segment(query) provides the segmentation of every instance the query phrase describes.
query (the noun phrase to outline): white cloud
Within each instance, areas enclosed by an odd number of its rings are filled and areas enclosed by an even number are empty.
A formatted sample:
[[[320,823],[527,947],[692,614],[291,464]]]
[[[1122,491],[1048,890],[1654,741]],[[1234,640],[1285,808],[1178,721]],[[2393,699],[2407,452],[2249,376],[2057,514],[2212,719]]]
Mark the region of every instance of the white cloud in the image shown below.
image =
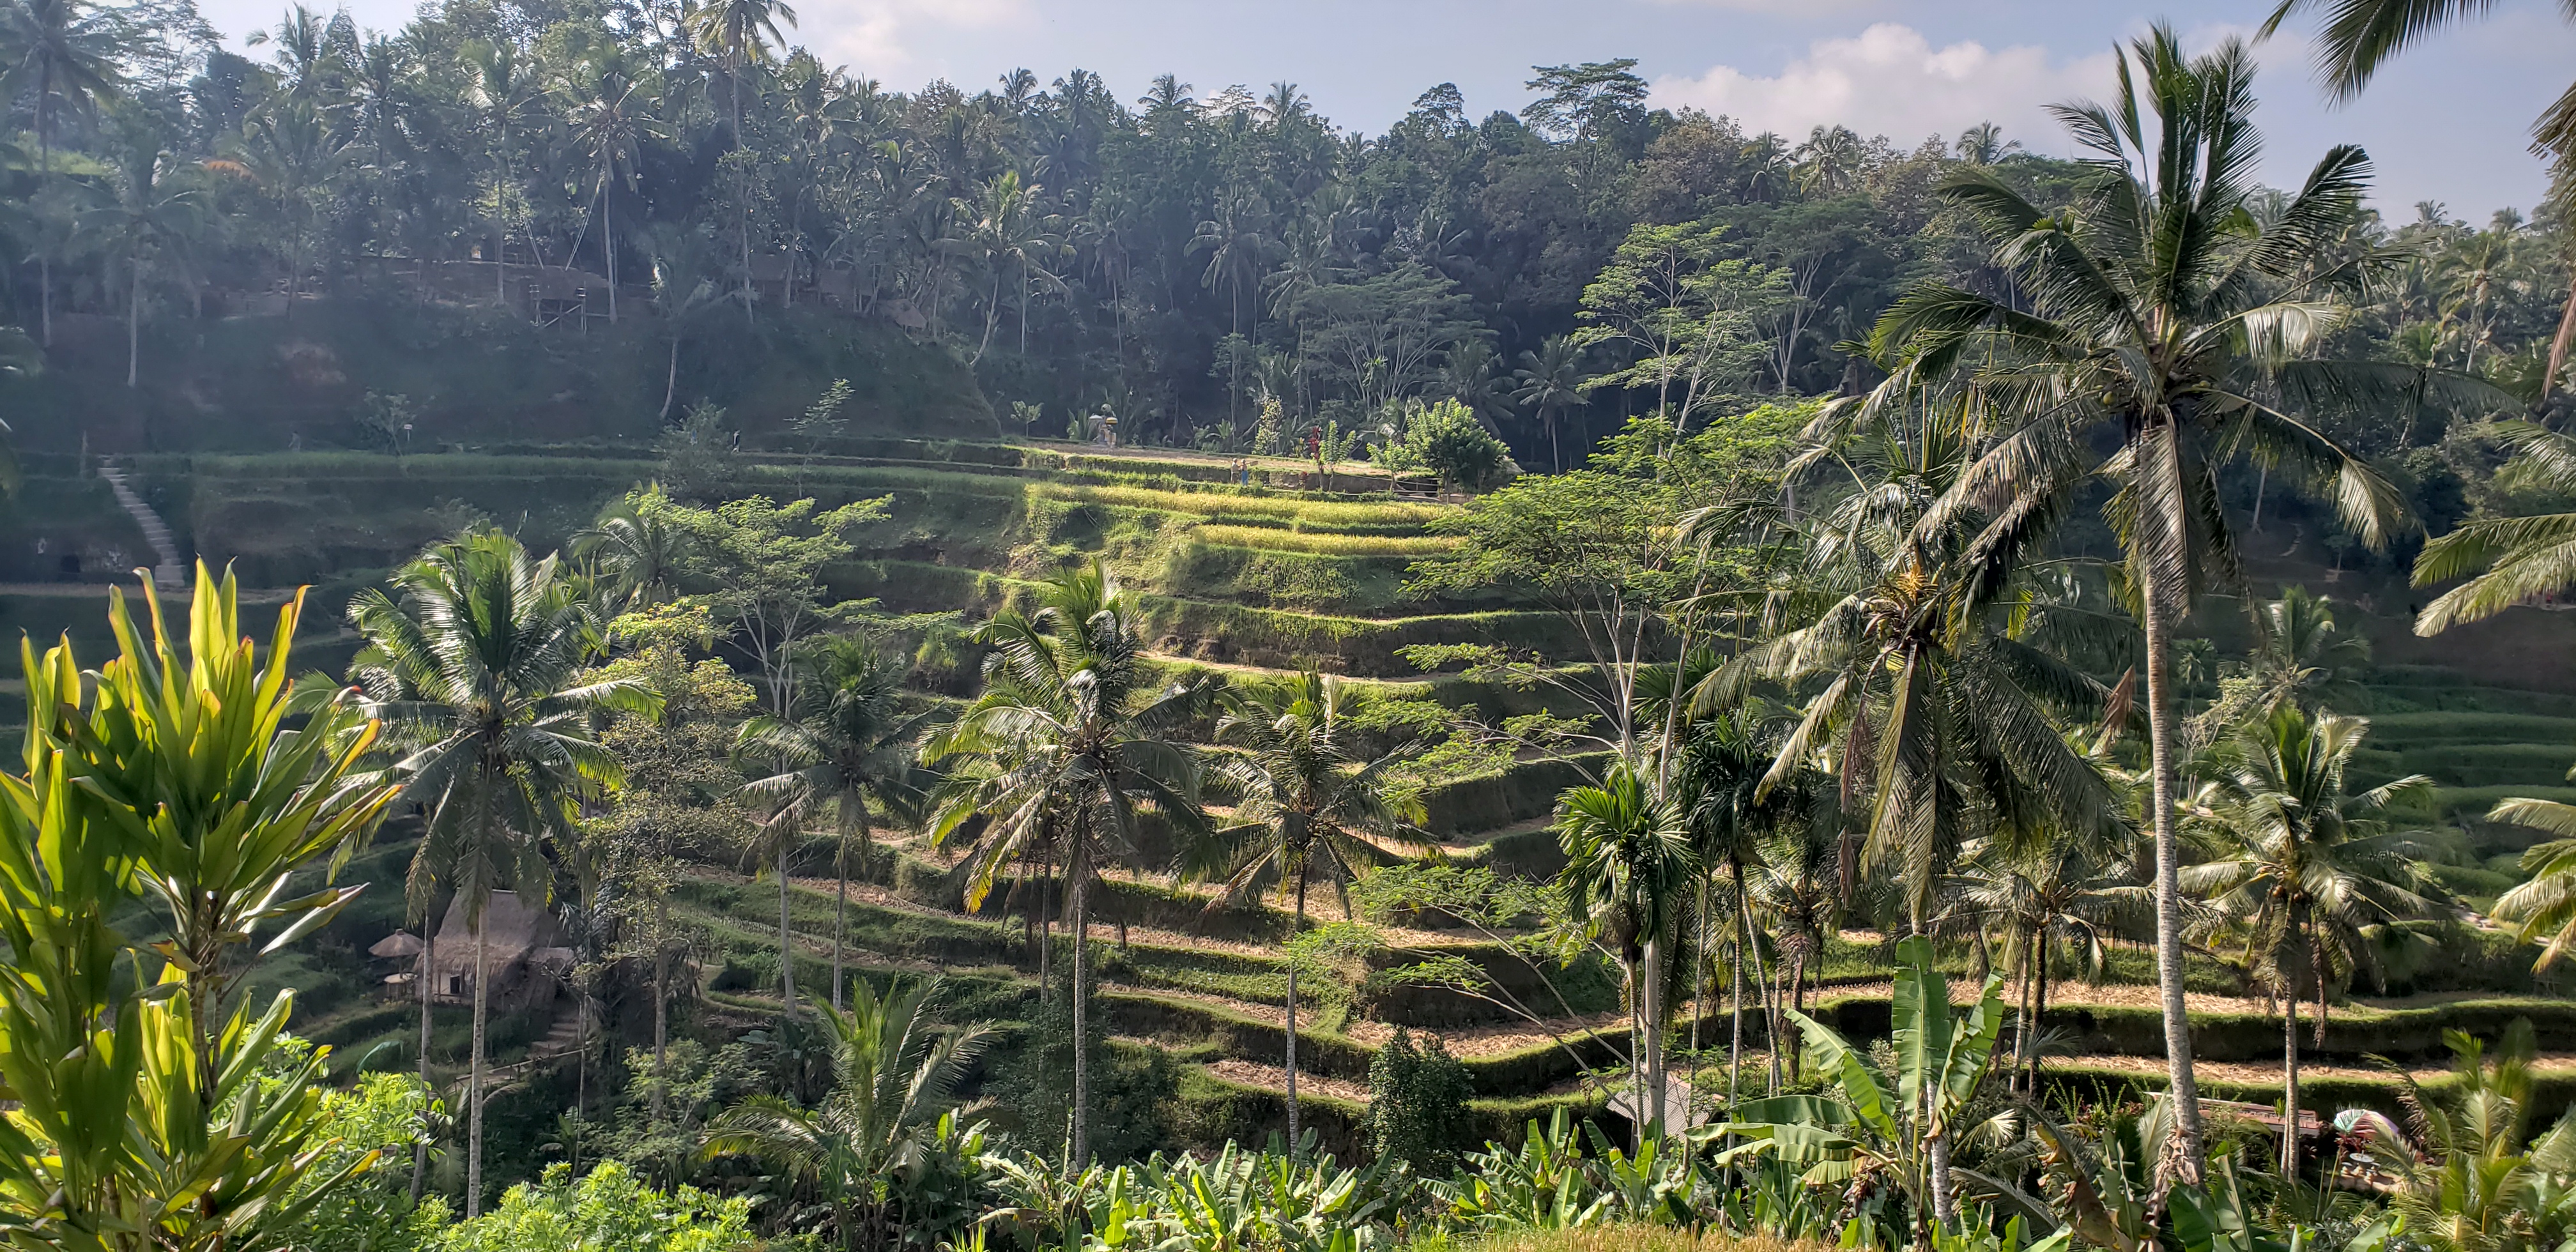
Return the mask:
[[[798,5],[801,26],[790,37],[812,48],[827,63],[847,66],[853,73],[880,80],[890,89],[911,91],[930,78],[948,72],[945,58],[926,54],[925,45],[956,46],[958,33],[996,29],[1008,22],[1028,20],[1030,13],[1023,0],[812,0]],[[988,84],[979,81],[959,84],[971,91]]]
[[[1672,76],[1654,82],[1655,101],[1671,107],[1689,105],[1732,117],[1750,131],[1773,131],[1796,140],[1818,124],[1845,124],[1864,135],[1883,134],[1907,144],[1931,134],[1951,135],[1982,120],[1998,122],[2010,137],[2050,151],[2062,147],[2043,106],[2068,99],[2106,95],[2113,86],[2110,52],[2063,60],[2034,45],[1991,48],[1970,40],[1935,48],[1921,32],[1897,23],[1878,23],[1854,37],[1817,40],[1773,76],[1758,76],[1721,64],[1698,76]]]

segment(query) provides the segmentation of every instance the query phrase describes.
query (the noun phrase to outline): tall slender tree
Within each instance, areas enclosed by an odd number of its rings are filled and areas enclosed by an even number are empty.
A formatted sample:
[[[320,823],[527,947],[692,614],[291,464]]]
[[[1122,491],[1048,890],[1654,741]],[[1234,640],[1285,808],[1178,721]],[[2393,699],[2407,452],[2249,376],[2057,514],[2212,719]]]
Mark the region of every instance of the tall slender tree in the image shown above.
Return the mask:
[[[2364,929],[2428,915],[2434,903],[2417,891],[2419,843],[2375,816],[2400,799],[2430,795],[2431,779],[2414,774],[2355,795],[2345,793],[2345,775],[2368,730],[2366,721],[2282,705],[2246,724],[2212,753],[2210,781],[2194,796],[2190,809],[2208,838],[2210,859],[2184,869],[2183,886],[2209,899],[2216,919],[2240,942],[2247,967],[2263,971],[2283,1006],[2285,1089],[2280,1168],[2285,1178],[2299,1171],[2299,1003],[2312,995],[2323,1033],[2333,982],[2369,961]]]
[[[736,172],[741,272],[741,296],[748,318],[753,305],[750,229],[750,165],[745,131],[744,86],[753,66],[766,66],[773,57],[773,47],[786,39],[780,26],[795,27],[798,15],[784,0],[701,0],[687,8],[684,20],[700,50],[721,57],[730,97],[731,111],[730,135]]]
[[[806,821],[830,811],[835,832],[835,904],[830,997],[833,1008],[842,1008],[848,884],[853,864],[866,867],[875,852],[869,801],[899,820],[918,821],[932,780],[917,758],[921,737],[938,716],[936,710],[906,714],[901,697],[904,666],[886,656],[874,641],[856,636],[828,639],[804,675],[789,717],[762,716],[744,725],[739,749],[752,759],[776,763],[778,771],[745,785],[747,793],[779,810],[792,810]]]
[[[121,85],[116,29],[104,10],[84,0],[9,0],[0,10],[0,49],[6,49],[10,62],[0,73],[12,97],[30,101],[40,181],[58,178],[53,155],[65,118],[85,116]],[[40,281],[40,343],[52,344],[52,251],[40,250],[37,255]]]
[[[1074,1067],[1068,1168],[1078,1171],[1088,1163],[1090,1148],[1089,968],[1088,929],[1092,888],[1104,870],[1138,848],[1140,813],[1161,812],[1186,835],[1204,835],[1208,821],[1199,801],[1199,755],[1178,736],[1186,723],[1204,710],[1209,694],[1205,683],[1152,684],[1137,606],[1098,559],[1063,572],[1046,585],[1033,612],[1006,611],[978,630],[975,639],[989,648],[982,694],[924,746],[925,762],[952,764],[954,776],[942,787],[930,833],[935,847],[959,835],[973,817],[984,817],[967,862],[969,908],[979,907],[999,874],[1028,850],[1051,841],[1062,849],[1073,944]]]
[[[1700,862],[1685,825],[1671,806],[1655,799],[1647,780],[1621,766],[1599,785],[1573,788],[1560,797],[1555,826],[1568,863],[1557,879],[1575,921],[1602,929],[1626,973],[1631,1029],[1631,1066],[1637,1146],[1666,1131],[1665,1005],[1666,959],[1677,938]]]
[[[1292,902],[1295,930],[1306,929],[1308,885],[1318,877],[1332,885],[1349,915],[1348,886],[1368,864],[1423,847],[1402,835],[1406,824],[1425,820],[1421,799],[1398,790],[1394,771],[1416,753],[1411,744],[1375,756],[1362,752],[1351,718],[1359,703],[1355,690],[1337,676],[1311,672],[1227,692],[1216,739],[1241,750],[1211,765],[1235,796],[1234,824],[1216,832],[1215,855],[1204,868],[1222,874],[1229,898],[1240,898],[1270,875]],[[1288,1142],[1298,1142],[1297,965],[1292,959],[1287,972],[1285,1068],[1288,1097]]]
[[[2202,1165],[2202,1128],[2183,988],[2184,907],[2175,812],[2180,743],[2171,665],[2176,629],[2206,587],[2241,577],[2216,469],[2233,454],[2306,472],[2365,541],[2382,543],[2401,516],[2394,490],[2367,462],[2341,448],[2313,419],[2324,413],[2471,385],[2409,366],[2328,360],[2323,354],[2380,258],[2342,247],[2370,174],[2366,154],[2350,145],[2331,150],[2283,204],[2256,212],[2253,57],[2237,40],[2194,58],[2161,26],[2122,52],[2122,93],[2108,104],[2071,104],[2055,111],[2096,162],[2068,210],[2044,212],[1990,169],[1972,169],[1946,184],[1944,194],[1974,221],[2015,290],[2009,297],[1932,283],[1904,295],[1871,332],[1872,350],[1892,371],[1868,404],[1907,403],[1934,382],[1965,376],[1993,407],[1968,410],[1981,455],[1948,495],[1950,505],[1987,514],[1989,532],[2005,533],[2058,506],[2096,477],[2114,486],[2108,514],[2122,542],[2143,621],[2152,767],[2150,813],[2155,831],[2159,969],[2179,1145],[2171,1160],[2177,1177],[2196,1180]],[[2099,431],[2110,431],[2115,453],[2097,455]]]
[[[511,536],[486,529],[435,545],[393,575],[394,596],[371,588],[351,602],[350,619],[365,640],[351,671],[402,756],[395,768],[406,796],[428,806],[427,828],[408,882],[417,915],[440,885],[461,899],[474,948],[472,1049],[468,1089],[467,1214],[480,1213],[489,972],[484,906],[494,890],[513,889],[542,902],[550,883],[546,845],[569,842],[580,803],[619,780],[618,762],[591,737],[590,720],[597,712],[651,711],[658,700],[648,688],[629,680],[585,681],[585,666],[604,643],[598,620],[551,557],[535,559]]]

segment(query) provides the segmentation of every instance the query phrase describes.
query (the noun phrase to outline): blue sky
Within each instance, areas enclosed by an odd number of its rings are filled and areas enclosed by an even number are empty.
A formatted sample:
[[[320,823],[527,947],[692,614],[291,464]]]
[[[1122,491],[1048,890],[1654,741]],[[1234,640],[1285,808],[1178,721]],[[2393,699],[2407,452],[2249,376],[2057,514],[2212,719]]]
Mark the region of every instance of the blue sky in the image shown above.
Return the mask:
[[[1662,104],[1696,104],[1796,138],[1816,123],[1837,121],[1908,144],[1988,118],[2039,151],[2067,150],[2040,107],[2054,100],[2109,91],[2109,49],[2162,18],[2199,43],[2252,30],[2269,0],[2179,0],[2160,8],[2031,0],[1228,0],[792,0],[802,19],[793,36],[828,59],[900,89],[942,76],[972,91],[1023,65],[1048,82],[1075,65],[1103,74],[1123,96],[1139,95],[1152,75],[1172,71],[1206,97],[1236,82],[1257,90],[1281,78],[1297,83],[1340,125],[1378,131],[1431,84],[1457,82],[1475,115],[1522,105],[1528,65],[1636,56]],[[2297,30],[2263,47],[2267,177],[2293,183],[2331,142],[2361,142],[2379,162],[2379,206],[2401,219],[2426,198],[2474,220],[2503,205],[2529,209],[2544,184],[2539,164],[2524,151],[2527,123],[2576,76],[2576,31],[2547,0],[2505,0],[2490,17],[2411,51],[2357,103],[2331,107],[2314,84]],[[229,35],[275,20],[280,0],[202,0],[208,17]],[[388,29],[402,22],[411,0],[349,0],[361,25]]]

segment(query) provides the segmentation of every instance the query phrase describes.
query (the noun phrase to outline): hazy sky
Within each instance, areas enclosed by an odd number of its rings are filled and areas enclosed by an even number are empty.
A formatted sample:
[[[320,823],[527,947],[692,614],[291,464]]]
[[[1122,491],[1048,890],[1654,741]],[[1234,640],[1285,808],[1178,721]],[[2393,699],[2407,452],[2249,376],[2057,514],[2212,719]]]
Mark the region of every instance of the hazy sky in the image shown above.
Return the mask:
[[[972,91],[1023,65],[1050,82],[1071,67],[1090,68],[1131,99],[1158,73],[1172,72],[1206,96],[1236,82],[1258,90],[1281,78],[1297,83],[1336,124],[1377,132],[1428,86],[1455,81],[1476,116],[1526,103],[1527,66],[1636,56],[1661,105],[1696,105],[1796,138],[1818,123],[1837,122],[1908,144],[1989,118],[2038,151],[2067,151],[2041,105],[2110,91],[2110,48],[2161,17],[2201,44],[2260,23],[2270,0],[2177,0],[2162,9],[2075,0],[1223,0],[792,0],[802,20],[791,35],[827,59],[901,90],[942,76]],[[2529,209],[2544,181],[2524,142],[2528,122],[2576,76],[2576,32],[2546,0],[2506,0],[2492,17],[2411,51],[2357,103],[2330,107],[2315,84],[2296,31],[2261,48],[2268,179],[2292,184],[2330,143],[2361,142],[2381,169],[2376,202],[2394,217],[2429,198],[2475,220],[2504,205]],[[275,21],[283,0],[201,0],[209,19],[230,36]],[[413,0],[348,0],[360,25],[390,30],[403,22]]]

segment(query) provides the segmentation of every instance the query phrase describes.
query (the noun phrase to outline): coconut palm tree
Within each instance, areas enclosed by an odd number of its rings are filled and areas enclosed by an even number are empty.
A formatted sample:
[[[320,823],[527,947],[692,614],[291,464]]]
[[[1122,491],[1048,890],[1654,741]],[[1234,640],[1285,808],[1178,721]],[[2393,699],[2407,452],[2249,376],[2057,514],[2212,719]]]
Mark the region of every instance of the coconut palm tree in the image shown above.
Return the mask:
[[[0,67],[0,83],[5,83],[12,98],[30,102],[41,180],[55,177],[51,155],[65,117],[86,114],[122,84],[117,64],[119,26],[111,14],[83,0],[8,0],[0,6],[0,50],[6,50],[10,63]],[[40,276],[40,335],[42,344],[51,347],[51,250],[37,252]]]
[[[953,763],[952,777],[940,790],[931,829],[932,846],[942,846],[980,817],[966,861],[967,904],[978,909],[1001,872],[1042,846],[1061,849],[1073,938],[1073,1078],[1069,1168],[1083,1169],[1089,1158],[1088,929],[1091,887],[1106,867],[1136,851],[1141,813],[1160,812],[1187,837],[1205,834],[1198,755],[1177,736],[1207,703],[1204,681],[1152,685],[1137,607],[1101,560],[1096,559],[1051,579],[1032,612],[1006,611],[976,631],[975,640],[989,647],[981,695],[924,746],[925,764]]]
[[[2061,944],[2074,944],[2088,982],[2102,979],[2111,942],[2144,934],[2153,915],[2152,889],[2135,881],[2131,865],[2122,857],[2105,858],[2069,839],[2019,848],[2004,841],[1982,841],[1969,849],[1946,892],[1950,902],[1943,919],[2001,944],[2004,970],[2019,979],[2014,1081],[2025,1092],[2038,1092],[2042,1060],[2036,1043],[2046,1013],[2052,955]]]
[[[1746,863],[1744,889],[1747,905],[1769,919],[1769,932],[1787,966],[1777,974],[1787,987],[1787,1002],[1776,1007],[1792,1011],[1805,1009],[1804,990],[1810,975],[1821,975],[1827,940],[1851,906],[1840,883],[1841,840],[1837,812],[1827,808],[1832,820],[1794,820],[1782,823],[1755,843],[1755,856]],[[1793,1067],[1798,1059],[1794,1052],[1788,1059]]]
[[[147,279],[184,270],[195,242],[208,230],[210,221],[202,195],[194,187],[172,186],[169,176],[173,163],[148,125],[133,126],[132,142],[112,181],[113,199],[80,215],[78,231],[125,270],[129,357],[126,384],[130,390],[139,384],[139,331]]]
[[[585,682],[585,667],[603,643],[597,619],[552,558],[533,559],[512,536],[485,529],[433,546],[392,576],[393,595],[371,588],[352,601],[349,618],[366,641],[350,670],[402,756],[394,766],[407,798],[428,806],[426,832],[409,874],[408,895],[417,918],[442,886],[463,900],[476,951],[470,1072],[467,1213],[480,1212],[488,979],[482,912],[491,892],[507,888],[542,900],[550,882],[545,843],[569,841],[580,803],[618,781],[619,765],[591,736],[593,715],[618,710],[650,713],[659,701],[648,688],[630,681]]]
[[[2381,543],[2400,517],[2395,491],[2372,467],[2325,436],[2316,415],[2435,390],[2493,395],[2484,385],[2407,366],[2322,359],[2330,334],[2351,317],[2350,295],[2380,259],[2349,254],[2343,239],[2367,185],[2370,163],[2358,147],[2333,148],[2285,202],[2255,212],[2252,55],[2236,40],[2194,58],[2161,26],[2123,52],[2120,97],[2056,110],[2095,161],[2069,209],[2044,212],[1989,169],[1965,170],[1943,192],[1973,220],[2016,290],[2006,297],[1933,282],[1904,295],[1872,330],[1871,349],[1892,373],[1865,405],[1910,403],[1935,381],[1966,386],[1980,457],[1949,494],[1952,504],[1987,514],[1999,532],[2060,507],[2097,476],[2115,486],[2108,507],[2142,605],[2152,769],[2150,811],[2157,837],[2158,961],[2179,1143],[2172,1165],[2185,1181],[2196,1178],[2204,1156],[2183,989],[2183,910],[2174,812],[2180,736],[2171,679],[2175,632],[2206,586],[2239,578],[2232,532],[2217,493],[2217,467],[2233,454],[2304,471],[2366,542]]]
[[[1553,470],[1560,473],[1564,470],[1559,439],[1559,421],[1566,410],[1582,406],[1588,399],[1582,387],[1586,377],[1583,366],[1587,351],[1566,334],[1546,338],[1536,350],[1524,350],[1513,378],[1519,385],[1512,395],[1513,401],[1533,411],[1549,437]]]
[[[1710,875],[1724,868],[1730,898],[1723,915],[1732,919],[1730,998],[1729,1103],[1733,1103],[1743,1060],[1746,975],[1745,958],[1755,945],[1751,919],[1752,874],[1761,863],[1763,841],[1806,822],[1810,809],[1804,774],[1785,776],[1786,786],[1766,787],[1778,757],[1781,727],[1767,723],[1750,704],[1742,704],[1695,725],[1675,756],[1671,794],[1692,839],[1697,860]],[[1705,916],[1716,912],[1703,904],[1699,911]]]
[[[1651,796],[1648,781],[1622,764],[1600,784],[1569,789],[1558,800],[1555,828],[1568,861],[1557,881],[1575,921],[1605,933],[1626,974],[1631,1034],[1631,1069],[1637,1112],[1635,1135],[1639,1148],[1664,1131],[1666,1082],[1664,1062],[1666,959],[1677,937],[1701,862],[1679,811]]]
[[[2261,29],[2266,38],[2301,10],[2325,9],[2325,21],[2314,46],[2318,72],[2330,94],[2339,100],[2354,99],[2397,54],[2446,27],[2484,15],[2490,5],[2448,0],[2281,0]],[[2564,181],[2576,168],[2576,83],[2572,83],[2532,124],[2532,152],[2550,160],[2555,177]],[[2539,398],[2545,401],[2557,382],[2576,337],[2576,286],[2572,286],[2547,357]],[[2561,10],[2574,21],[2576,10]]]
[[[667,497],[655,486],[624,495],[604,508],[593,525],[576,534],[569,545],[572,556],[584,562],[606,604],[619,612],[652,608],[677,599],[681,579],[695,553],[691,533],[669,520]]]
[[[1360,697],[1340,677],[1308,671],[1286,679],[1229,690],[1215,738],[1242,751],[1210,766],[1236,796],[1235,823],[1218,831],[1208,869],[1221,876],[1231,899],[1256,891],[1261,877],[1275,875],[1280,891],[1291,899],[1296,931],[1305,930],[1308,886],[1318,877],[1331,884],[1349,916],[1348,885],[1364,866],[1423,846],[1403,836],[1404,827],[1427,817],[1420,798],[1396,790],[1394,771],[1418,752],[1412,743],[1373,757],[1362,750],[1351,722]],[[1286,992],[1287,1143],[1298,1143],[1297,1080],[1297,967],[1291,961]]]
[[[616,246],[614,193],[619,186],[634,190],[640,145],[645,137],[663,137],[664,129],[652,114],[657,87],[650,77],[632,74],[621,51],[606,49],[584,58],[557,90],[566,105],[566,118],[575,145],[588,158],[593,174],[593,191],[603,232],[602,252],[608,285],[609,321],[618,321],[618,254]]]
[[[746,147],[744,132],[743,85],[751,66],[769,63],[773,47],[786,41],[780,26],[795,27],[798,15],[784,0],[702,0],[689,6],[683,19],[699,50],[722,57],[731,103],[731,138],[737,155]],[[748,317],[754,302],[751,273],[749,163],[736,157],[742,278],[741,297]]]
[[[496,303],[507,303],[506,237],[510,200],[510,169],[512,133],[521,118],[539,98],[542,90],[535,63],[506,37],[494,42],[477,41],[466,45],[463,55],[468,73],[467,98],[480,124],[487,129],[493,172],[493,231]]]
[[[655,224],[645,237],[652,266],[653,301],[669,330],[670,337],[666,373],[666,392],[658,417],[668,423],[676,396],[677,366],[682,342],[689,326],[699,315],[726,299],[715,277],[718,267],[711,254],[710,242],[703,228],[667,222]]]
[[[918,819],[931,780],[917,759],[921,735],[937,717],[936,711],[906,715],[901,697],[905,667],[863,637],[835,637],[824,642],[812,670],[804,675],[787,718],[761,716],[743,726],[738,751],[748,758],[776,763],[776,772],[745,785],[746,792],[778,811],[793,811],[800,824],[829,810],[835,823],[836,900],[831,969],[831,1003],[836,1010],[842,1003],[848,883],[852,864],[867,865],[875,849],[868,802],[901,819]]]
[[[2466,576],[2466,581],[2433,599],[2416,621],[2416,634],[2430,636],[2456,624],[2482,620],[2510,608],[2567,592],[2576,585],[2576,511],[2531,516],[2471,519],[2427,543],[2417,559],[2412,578],[2420,587]],[[2560,492],[2576,489],[2576,439],[2532,422],[2506,421],[2490,428],[2516,454],[2503,472],[2533,485]]]
[[[2323,1035],[2331,984],[2369,959],[2363,928],[2429,915],[2436,905],[2415,890],[2419,877],[2411,859],[2419,845],[2374,816],[2399,799],[2430,794],[2431,779],[2414,774],[2353,796],[2345,794],[2345,772],[2367,734],[2366,720],[2307,711],[2286,703],[2242,726],[2231,739],[2214,748],[2204,768],[2210,777],[2189,805],[2211,858],[2182,870],[2182,886],[2209,901],[2215,923],[2240,942],[2247,968],[2261,971],[2284,1005],[2285,1131],[2281,1151],[2281,1174],[2294,1178],[2299,1167],[2298,1001],[2313,994]]]
[[[1820,748],[1838,752],[1846,779],[1868,796],[1855,814],[1861,830],[1860,867],[1894,869],[1911,929],[1921,931],[1937,908],[1940,883],[1961,846],[1971,838],[2008,832],[2021,839],[2056,830],[2099,841],[2118,841],[2116,806],[2095,764],[2067,743],[2049,719],[2051,709],[2092,713],[2109,693],[2034,643],[2029,601],[2021,556],[2044,535],[2046,520],[2011,511],[1995,517],[1946,500],[1974,469],[1973,445],[1929,405],[1867,414],[1864,428],[1846,433],[1820,428],[1810,458],[1849,465],[1853,477],[1844,499],[1809,523],[1783,527],[1805,557],[1799,589],[1771,610],[1790,627],[1744,652],[1695,688],[1696,712],[1731,707],[1757,679],[1806,695],[1796,726],[1776,738],[1757,796],[1790,780]]]
[[[2534,968],[2545,969],[2576,946],[2576,805],[2530,798],[2508,798],[2497,803],[2487,820],[2526,826],[2555,837],[2526,850],[2519,865],[2528,879],[2499,898],[2492,913],[2498,920],[2516,923],[2519,941],[2544,945]]]
[[[1005,275],[1011,276],[1018,306],[1022,352],[1026,352],[1027,302],[1033,286],[1062,288],[1065,284],[1046,265],[1062,247],[1059,217],[1042,211],[1043,186],[1023,182],[1017,171],[1005,171],[981,189],[974,201],[957,200],[958,217],[969,224],[953,245],[981,261],[989,274],[984,335],[969,363],[978,360],[987,349],[998,319]]]
[[[888,1179],[912,1171],[951,1118],[971,1111],[958,1108],[957,1092],[979,1063],[993,1036],[986,1026],[944,1031],[931,1020],[926,1008],[940,986],[932,979],[880,993],[864,978],[854,986],[849,1011],[822,1010],[830,1033],[834,1088],[810,1109],[775,1095],[756,1096],[724,1112],[711,1123],[703,1151],[709,1156],[736,1152],[762,1161],[827,1204],[842,1247],[887,1246],[892,1235]]]

